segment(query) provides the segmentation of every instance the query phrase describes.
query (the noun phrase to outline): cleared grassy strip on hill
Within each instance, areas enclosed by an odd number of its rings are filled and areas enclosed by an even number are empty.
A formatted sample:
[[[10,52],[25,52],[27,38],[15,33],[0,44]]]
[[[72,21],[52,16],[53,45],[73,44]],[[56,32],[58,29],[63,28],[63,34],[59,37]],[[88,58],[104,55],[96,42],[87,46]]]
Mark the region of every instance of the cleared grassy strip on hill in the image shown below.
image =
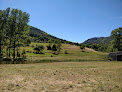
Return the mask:
[[[103,92],[122,92],[122,62],[97,62],[93,61],[95,62],[67,62],[49,63],[29,64],[18,64],[0,65],[0,92],[25,92],[44,92],[48,91],[53,92],[66,92],[70,91],[75,92]]]
[[[108,61],[109,57],[108,58],[108,53],[100,52],[95,51],[91,49],[88,49],[88,48],[84,50],[84,51],[83,53],[79,46],[67,44],[62,44],[62,48],[61,46],[62,49],[60,53],[61,54],[56,55],[51,53],[53,52],[51,50],[47,50],[47,47],[46,46],[50,44],[48,43],[32,43],[28,46],[22,47],[20,47],[20,53],[22,53],[23,49],[25,49],[26,55],[26,61],[22,62],[20,60],[20,62],[18,61],[14,63],[27,63],[25,64],[30,63],[35,63],[50,62],[61,62],[76,61],[76,62],[79,61],[77,62],[88,61]],[[45,49],[44,48],[43,54],[35,54],[34,47],[36,47],[36,45],[43,45]],[[2,61],[4,62],[0,62],[0,64],[6,64],[4,63],[8,64],[12,63],[14,62],[8,62]],[[65,54],[65,50],[67,50],[68,54]]]
[[[79,46],[67,44],[62,44],[62,49],[60,53],[61,54],[56,55],[52,54],[52,51],[50,50],[45,50],[47,49],[46,46],[50,44],[48,43],[31,43],[30,46],[26,47],[21,47],[21,49],[26,49],[24,50],[33,52],[34,51],[32,46],[36,46],[36,44],[39,45],[43,45],[45,47],[44,54],[38,54],[30,53],[26,53],[27,59],[27,61],[35,61],[40,62],[52,60],[51,61],[55,60],[53,61],[107,61],[109,57],[108,58],[108,53],[99,52],[95,52],[90,50],[90,52],[87,48],[85,51],[86,52],[83,52],[81,51]],[[67,50],[68,54],[65,54],[65,50]]]

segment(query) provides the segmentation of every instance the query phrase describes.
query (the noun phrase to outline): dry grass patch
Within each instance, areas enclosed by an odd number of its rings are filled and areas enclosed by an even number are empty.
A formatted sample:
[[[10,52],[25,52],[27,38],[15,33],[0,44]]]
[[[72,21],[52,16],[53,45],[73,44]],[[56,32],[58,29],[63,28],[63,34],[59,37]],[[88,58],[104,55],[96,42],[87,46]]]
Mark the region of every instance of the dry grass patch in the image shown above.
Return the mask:
[[[57,62],[53,63],[49,63],[29,64],[19,64],[11,65],[13,64],[5,65],[0,65],[0,92],[82,92],[107,92],[122,92],[122,62],[63,62],[55,63]]]
[[[62,44],[62,50],[75,51],[81,51],[79,46],[67,44]]]
[[[98,51],[93,50],[95,49],[85,47],[86,52],[87,51],[96,52]]]

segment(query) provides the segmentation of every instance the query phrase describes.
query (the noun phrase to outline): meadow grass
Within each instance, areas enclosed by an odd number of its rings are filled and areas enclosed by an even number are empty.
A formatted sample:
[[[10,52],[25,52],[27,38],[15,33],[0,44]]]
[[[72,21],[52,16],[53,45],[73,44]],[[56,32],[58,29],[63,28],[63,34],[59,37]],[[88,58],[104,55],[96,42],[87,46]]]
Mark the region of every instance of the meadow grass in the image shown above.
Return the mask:
[[[25,64],[4,64],[0,65],[0,92],[122,92],[122,62],[116,61],[98,61],[93,61],[89,62],[85,61],[83,62],[61,62],[45,63]]]
[[[52,54],[54,53],[50,50],[47,50],[47,47],[45,47],[51,43],[34,43],[32,42],[29,46],[21,47],[20,48],[20,53],[22,53],[23,49],[25,50],[26,54],[25,53],[26,57],[26,61],[23,63],[35,63],[50,62],[60,62],[75,61],[80,61],[78,62],[83,61],[107,61],[109,60],[108,53],[103,52],[99,52],[92,50],[84,49],[84,52],[82,52],[79,46],[67,44],[62,44],[61,48],[61,52],[60,53],[56,55],[57,54]],[[43,54],[35,54],[34,47],[32,47],[37,45],[43,45],[45,49],[41,52],[43,52]],[[0,62],[0,64],[5,63],[14,63],[12,62]],[[67,50],[68,54],[65,54],[65,50]],[[18,62],[16,63],[20,63],[22,62]]]
[[[108,54],[109,53],[97,52],[96,52],[84,50],[86,52],[83,52],[81,51],[79,46],[67,44],[62,44],[61,49],[62,47],[61,53],[57,55],[51,53],[54,53],[50,50],[47,50],[46,46],[50,44],[48,43],[31,43],[30,46],[26,47],[21,47],[21,51],[23,49],[25,49],[25,51],[30,51],[34,52],[33,47],[31,46],[42,45],[43,45],[45,49],[43,50],[45,51],[41,51],[45,54],[38,54],[30,53],[26,53],[27,59],[27,61],[39,61],[37,62],[46,60],[48,61],[50,60],[61,61],[107,61],[109,59]],[[65,54],[65,50],[67,50],[68,54]]]
[[[21,49],[21,52],[24,48],[26,52],[27,61],[21,62],[25,64],[0,64],[0,92],[122,92],[122,62],[118,61],[108,61],[109,57],[108,58],[108,53],[94,51],[85,49],[83,53],[78,46],[67,44],[62,44],[62,49],[59,55],[52,54],[52,51],[46,49],[46,46],[50,43],[31,43],[30,46],[23,47],[19,48]],[[43,52],[45,54],[35,54],[32,52],[34,52],[32,45],[35,46],[37,45],[44,45],[45,49]],[[65,50],[67,50],[69,54],[65,54]],[[31,51],[32,53],[30,53],[26,51]]]

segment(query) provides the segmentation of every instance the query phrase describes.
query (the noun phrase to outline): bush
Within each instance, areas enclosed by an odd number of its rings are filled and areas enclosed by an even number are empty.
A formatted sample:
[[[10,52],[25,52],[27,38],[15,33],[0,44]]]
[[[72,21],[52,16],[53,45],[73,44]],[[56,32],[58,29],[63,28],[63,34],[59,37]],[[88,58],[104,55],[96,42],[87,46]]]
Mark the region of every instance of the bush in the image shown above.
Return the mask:
[[[80,48],[83,52],[83,49],[86,47],[83,45],[81,45]]]
[[[56,45],[53,45],[52,50],[53,51],[57,51],[57,49]]]
[[[37,45],[34,49],[34,50],[39,51],[43,51],[44,50],[44,46],[42,45],[38,46]]]
[[[25,49],[23,49],[22,53],[22,57],[24,61],[26,59],[26,55],[24,54],[26,54]]]
[[[68,54],[68,52],[69,51],[65,50],[65,54]]]
[[[27,53],[25,51],[25,49],[23,49],[22,54],[23,54]]]
[[[47,49],[47,50],[51,50],[52,49],[50,43],[47,47],[46,45]]]

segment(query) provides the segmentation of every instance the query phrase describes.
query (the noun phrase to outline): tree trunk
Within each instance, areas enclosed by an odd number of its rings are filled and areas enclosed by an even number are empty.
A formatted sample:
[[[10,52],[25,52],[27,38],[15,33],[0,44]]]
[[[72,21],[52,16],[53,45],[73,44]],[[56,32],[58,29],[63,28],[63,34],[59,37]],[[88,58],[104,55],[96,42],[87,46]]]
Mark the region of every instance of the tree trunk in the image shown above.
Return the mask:
[[[9,52],[8,56],[10,57],[10,49],[9,47]]]
[[[2,58],[2,48],[1,39],[0,42],[0,58]]]
[[[15,40],[13,46],[14,44],[13,53],[13,63],[14,65],[15,57],[15,48],[16,48],[15,44],[16,46],[15,42]]]
[[[7,45],[6,50],[6,57],[8,57],[8,50],[9,50]]]
[[[11,49],[11,40],[10,38],[9,49],[9,58],[11,55],[11,51],[10,53]]]
[[[19,57],[19,42],[18,40],[17,52],[17,57]]]

